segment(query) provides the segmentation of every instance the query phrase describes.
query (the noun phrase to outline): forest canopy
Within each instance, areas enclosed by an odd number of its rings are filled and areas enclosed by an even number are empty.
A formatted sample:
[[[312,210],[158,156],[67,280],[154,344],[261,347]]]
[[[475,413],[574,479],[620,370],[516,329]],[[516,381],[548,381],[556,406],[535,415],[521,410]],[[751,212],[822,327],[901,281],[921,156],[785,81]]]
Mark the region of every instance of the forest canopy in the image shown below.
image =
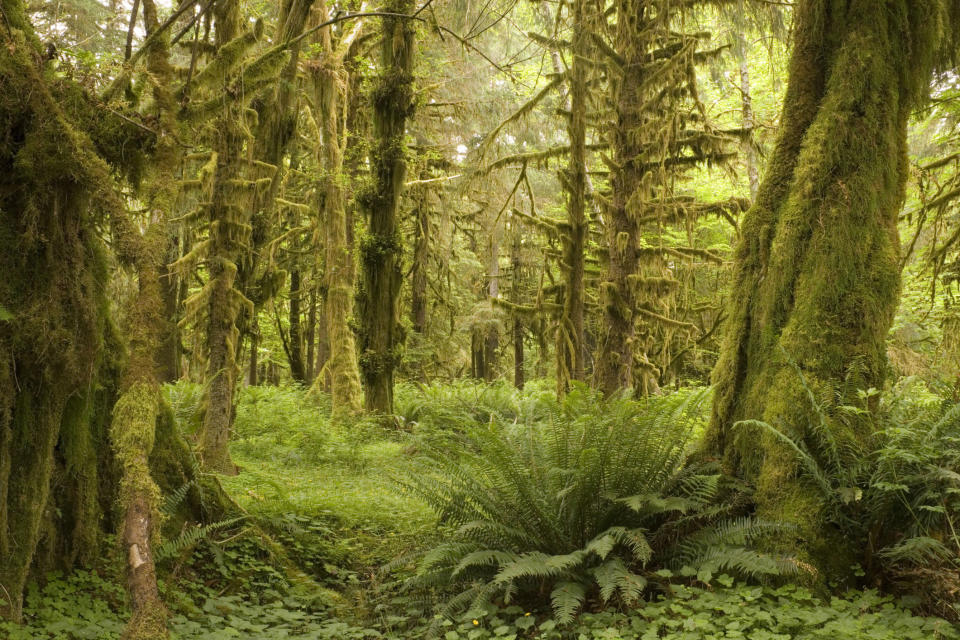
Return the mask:
[[[960,153],[960,0],[348,0],[57,0],[0,0],[0,637],[18,638],[755,638],[960,638]]]

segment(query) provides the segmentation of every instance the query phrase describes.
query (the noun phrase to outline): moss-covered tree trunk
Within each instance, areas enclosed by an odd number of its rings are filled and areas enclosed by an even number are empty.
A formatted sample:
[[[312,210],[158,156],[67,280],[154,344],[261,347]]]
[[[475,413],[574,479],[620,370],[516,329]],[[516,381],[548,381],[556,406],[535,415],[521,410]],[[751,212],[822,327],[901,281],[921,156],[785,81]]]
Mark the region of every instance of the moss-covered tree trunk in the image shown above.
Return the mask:
[[[290,272],[289,299],[289,317],[288,315],[290,349],[289,360],[291,376],[295,382],[303,384],[306,380],[306,365],[304,360],[303,347],[304,342],[303,337],[301,305],[301,272],[297,266]]]
[[[644,67],[643,49],[640,44],[639,29],[644,20],[645,8],[629,0],[621,0],[617,5],[617,40],[621,57],[622,72],[611,81],[611,92],[615,107],[616,123],[612,133],[613,158],[616,168],[611,177],[611,196],[605,222],[607,241],[607,272],[602,288],[604,331],[596,360],[594,376],[597,387],[607,395],[633,386],[634,332],[635,301],[633,291],[638,265],[637,245],[638,235],[637,225],[628,208],[628,203],[639,187],[643,173],[635,160],[641,155],[640,140],[637,131],[641,124],[640,120],[642,76]]]
[[[201,441],[201,456],[205,470],[234,475],[237,470],[231,459],[228,447],[230,430],[233,422],[234,395],[238,370],[236,357],[239,344],[238,320],[242,310],[250,302],[239,292],[237,280],[238,264],[250,239],[250,217],[245,206],[243,171],[243,151],[246,138],[241,105],[227,105],[212,128],[215,171],[211,201],[207,208],[209,221],[208,280],[204,290],[206,309],[206,357],[205,378],[206,392],[203,405]],[[215,6],[215,41],[219,53],[240,35],[240,9],[237,0],[228,0]]]
[[[426,187],[421,186],[416,201],[414,224],[414,237],[411,270],[411,299],[410,318],[413,331],[419,334],[424,334],[426,330],[427,318],[428,264],[430,252],[430,216],[428,191]],[[421,179],[427,178],[428,174],[425,170],[421,175]]]
[[[755,483],[758,516],[797,524],[802,547],[822,570],[832,563],[845,570],[844,541],[832,536],[818,491],[801,476],[793,454],[771,436],[733,427],[740,419],[760,419],[796,437],[803,437],[813,416],[794,362],[815,394],[825,399],[839,392],[841,402],[854,403],[853,390],[882,385],[885,367],[885,340],[899,297],[899,245],[897,225],[907,174],[906,120],[928,86],[937,37],[944,25],[944,3],[931,0],[805,0],[795,5],[794,46],[779,140],[753,207],[746,214],[737,253],[727,332],[714,376],[716,391],[708,441],[732,469]],[[864,437],[836,419],[829,424],[838,440]]]
[[[325,366],[326,374],[321,382],[330,381],[332,412],[336,418],[358,415],[362,408],[362,392],[354,332],[350,325],[354,315],[354,266],[348,238],[348,221],[344,183],[344,155],[348,132],[344,111],[347,103],[346,94],[350,85],[343,60],[360,31],[358,25],[334,48],[330,27],[322,29],[320,37],[325,57],[322,64],[315,67],[312,75],[315,97],[320,119],[319,126],[322,139],[319,143],[320,163],[325,173],[321,215],[325,232],[326,252],[325,276],[326,294],[324,303],[325,329],[325,343],[329,349]],[[319,8],[319,21],[326,21],[329,9],[324,2]]]
[[[361,243],[362,287],[359,298],[360,340],[360,367],[364,384],[365,406],[369,412],[385,415],[392,413],[394,371],[399,362],[402,333],[396,312],[402,277],[400,266],[402,244],[398,229],[398,207],[406,173],[405,124],[413,109],[413,75],[415,36],[415,21],[391,16],[381,18],[382,28],[378,76],[371,93],[373,136],[371,155],[371,182],[358,199],[367,219],[367,233]],[[384,6],[384,11],[397,14],[411,14],[414,4],[411,0],[392,0]]]
[[[564,285],[562,310],[557,333],[557,375],[558,395],[567,392],[571,381],[584,380],[584,310],[585,302],[584,279],[585,249],[587,234],[586,205],[586,131],[588,43],[589,39],[585,17],[585,0],[575,0],[572,4],[572,47],[573,59],[570,72],[570,110],[568,128],[570,155],[567,169],[562,179],[567,195],[567,216],[563,234]]]
[[[523,390],[525,383],[524,327],[522,317],[515,313],[512,322],[512,334],[514,358],[514,386],[518,389]],[[511,303],[520,304],[521,298],[520,286],[521,278],[521,238],[518,232],[514,230],[511,251]]]
[[[150,458],[156,440],[162,402],[160,384],[169,356],[171,329],[167,301],[170,275],[167,260],[171,240],[167,232],[167,220],[174,210],[178,192],[176,174],[182,160],[176,115],[176,103],[171,89],[174,72],[169,60],[168,36],[162,35],[153,40],[147,58],[147,68],[152,77],[154,106],[160,131],[153,154],[146,198],[150,225],[143,236],[131,222],[118,234],[118,257],[136,267],[138,291],[131,299],[126,315],[129,355],[120,386],[121,394],[114,408],[110,434],[115,455],[121,467],[120,502],[123,513],[119,536],[126,559],[127,588],[133,613],[123,636],[125,640],[154,640],[167,637],[166,609],[159,595],[152,545],[159,523],[158,512],[160,491],[151,475]],[[142,0],[144,27],[148,36],[160,28],[156,4],[151,0]]]
[[[484,358],[483,379],[488,382],[492,382],[496,378],[498,365],[499,339],[499,328],[496,322],[489,322],[485,330],[484,345]],[[500,242],[498,229],[493,229],[490,234],[489,247],[488,281],[487,293],[492,306],[500,295],[500,276],[499,253]]]
[[[0,247],[0,402],[0,617],[20,619],[22,594],[32,564],[62,568],[95,557],[104,505],[112,499],[112,486],[104,466],[110,464],[107,429],[115,389],[114,366],[118,348],[109,318],[107,259],[96,224],[103,216],[122,210],[110,171],[76,121],[60,104],[65,95],[84,103],[81,92],[68,80],[56,81],[45,71],[43,51],[19,0],[0,0]],[[48,562],[37,555],[42,537],[47,553],[57,553]],[[95,128],[98,121],[81,123]]]

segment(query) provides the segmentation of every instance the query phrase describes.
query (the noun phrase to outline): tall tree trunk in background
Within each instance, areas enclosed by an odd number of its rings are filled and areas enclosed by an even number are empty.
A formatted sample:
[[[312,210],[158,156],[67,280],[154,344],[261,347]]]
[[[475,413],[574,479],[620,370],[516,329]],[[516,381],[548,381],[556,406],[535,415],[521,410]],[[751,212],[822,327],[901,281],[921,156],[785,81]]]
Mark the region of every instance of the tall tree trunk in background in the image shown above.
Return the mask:
[[[483,333],[478,329],[474,329],[471,334],[471,375],[474,379],[483,380],[486,371],[485,360],[485,342]]]
[[[611,89],[616,115],[616,124],[612,131],[613,158],[617,168],[611,175],[611,200],[606,212],[607,258],[607,273],[601,289],[605,329],[595,367],[594,376],[597,387],[607,395],[633,387],[634,335],[635,304],[632,279],[636,276],[638,268],[637,242],[638,228],[627,206],[639,187],[643,173],[637,162],[641,152],[637,130],[641,125],[640,114],[645,51],[640,46],[637,36],[647,9],[631,0],[618,0],[617,5],[617,42],[620,46],[622,72],[612,79]]]
[[[524,363],[524,330],[523,323],[519,314],[514,314],[512,322],[512,336],[514,352],[514,386],[518,389],[522,390],[525,384]],[[519,233],[514,232],[511,254],[511,296],[513,304],[520,304],[520,281],[521,259],[520,250],[521,246]]]
[[[760,419],[794,437],[804,437],[815,418],[798,371],[818,399],[856,405],[855,390],[882,386],[886,362],[885,341],[899,298],[899,244],[897,226],[907,172],[906,120],[928,87],[944,2],[891,0],[879,12],[875,0],[804,0],[795,7],[794,44],[780,137],[755,203],[744,218],[736,260],[727,332],[714,374],[716,391],[707,443],[724,456],[726,467],[756,484],[757,516],[798,526],[790,540],[801,539],[809,560],[824,572],[846,572],[850,564],[844,541],[829,528],[821,494],[801,473],[794,452],[773,436],[732,428],[741,419]],[[865,439],[864,426],[830,418],[828,426],[839,443]]]
[[[496,376],[499,345],[499,332],[496,322],[491,322],[487,328],[484,343],[484,360],[483,379],[488,382],[492,382]],[[488,276],[489,279],[488,291],[491,307],[494,303],[499,297],[499,279],[500,275],[499,254],[499,233],[495,228],[490,235]]]
[[[313,384],[318,385],[325,391],[330,392],[332,387],[332,381],[330,376],[328,363],[331,356],[331,349],[328,335],[326,303],[322,296],[318,301],[318,311],[317,332],[314,367],[314,379]],[[359,382],[359,372],[356,376],[358,391],[356,397],[360,399]]]
[[[424,334],[426,329],[427,313],[427,274],[430,246],[430,219],[428,203],[428,193],[426,187],[419,187],[421,193],[417,200],[415,221],[413,254],[411,268],[411,302],[410,317],[413,331],[419,334]],[[425,171],[421,178],[427,175]]]
[[[164,318],[166,326],[160,350],[160,381],[172,383],[180,377],[180,337],[177,323],[179,318],[179,281],[175,270],[170,267],[180,256],[179,250],[180,238],[171,234],[161,278],[162,292],[164,303]]]
[[[307,327],[306,331],[305,378],[308,385],[312,382],[315,376],[315,355],[317,324],[317,296],[315,282],[315,278],[311,280],[310,292],[308,299]]]
[[[570,156],[567,169],[561,178],[567,192],[567,218],[563,236],[564,276],[563,305],[557,335],[557,376],[558,394],[562,395],[569,389],[571,381],[584,380],[584,279],[585,245],[587,236],[586,203],[586,120],[588,35],[585,22],[585,0],[574,0],[572,5],[573,17],[572,49],[573,53],[570,82],[570,94],[571,108],[568,131],[570,146]]]
[[[371,95],[373,111],[373,137],[371,153],[372,182],[357,198],[367,217],[367,233],[361,243],[362,284],[359,311],[361,325],[359,362],[363,378],[366,409],[374,414],[392,414],[394,370],[398,364],[402,335],[397,315],[397,304],[401,283],[400,263],[402,244],[398,229],[398,207],[406,172],[405,123],[413,108],[413,74],[415,25],[413,21],[394,17],[383,17],[379,71]],[[385,12],[407,15],[413,10],[413,0],[392,0],[385,5]]]
[[[754,136],[755,121],[752,104],[749,64],[749,46],[742,29],[735,34],[735,52],[738,60],[742,113],[742,127],[751,133],[744,139],[743,150],[747,173],[751,202],[755,201],[759,188],[759,171],[757,153],[753,140]],[[743,10],[742,5],[739,10]]]
[[[255,318],[253,318],[253,321],[248,329],[248,337],[250,349],[247,382],[248,386],[256,386],[258,383],[258,366],[259,328]]]
[[[290,272],[289,327],[290,355],[290,365],[291,375],[294,381],[303,384],[306,379],[306,369],[303,357],[303,335],[301,317],[301,272],[296,268]]]
[[[236,185],[243,181],[242,167],[245,138],[240,109],[233,107],[225,110],[213,126],[213,150],[216,155],[213,192],[208,211],[210,226],[208,265],[209,277],[205,290],[207,310],[205,396],[202,413],[201,456],[205,470],[236,475],[236,468],[230,457],[228,446],[229,435],[233,420],[233,401],[237,372],[236,351],[239,340],[238,320],[242,307],[249,304],[237,288],[237,267],[249,238],[249,219]],[[240,8],[237,0],[227,0],[214,6],[216,47],[220,50],[240,35]]]
[[[321,30],[320,37],[325,55],[323,65],[312,69],[314,92],[320,119],[319,126],[322,139],[320,164],[324,168],[323,225],[326,235],[326,294],[324,302],[325,332],[326,343],[329,347],[329,359],[325,362],[326,376],[321,382],[330,381],[332,411],[335,418],[347,417],[359,414],[362,408],[362,393],[354,332],[350,325],[354,315],[354,271],[348,236],[349,232],[344,189],[344,155],[348,132],[344,114],[347,102],[346,93],[349,84],[344,59],[352,43],[359,35],[359,22],[350,33],[343,35],[338,48],[334,49],[330,26]],[[324,3],[318,12],[321,23],[327,19],[329,9]]]

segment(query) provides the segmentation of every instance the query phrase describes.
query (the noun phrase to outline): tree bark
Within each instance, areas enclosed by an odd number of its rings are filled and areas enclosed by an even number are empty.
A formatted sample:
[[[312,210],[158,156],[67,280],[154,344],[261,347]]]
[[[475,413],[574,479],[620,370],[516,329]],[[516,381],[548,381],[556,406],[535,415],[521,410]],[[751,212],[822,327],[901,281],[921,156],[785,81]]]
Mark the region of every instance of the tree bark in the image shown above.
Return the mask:
[[[317,323],[317,298],[316,287],[312,284],[308,300],[307,327],[306,331],[305,380],[308,385],[312,383],[315,376],[315,358]]]
[[[499,346],[499,332],[496,322],[491,322],[487,328],[484,343],[484,362],[483,379],[488,382],[492,382],[496,377]],[[490,236],[488,276],[489,282],[487,291],[491,306],[495,305],[494,301],[499,298],[499,280],[500,276],[499,253],[499,230],[493,229]]]
[[[562,181],[567,191],[567,224],[563,234],[564,276],[563,304],[557,336],[557,383],[559,396],[569,390],[571,381],[582,381],[584,377],[584,281],[585,245],[587,233],[586,205],[586,117],[587,80],[586,73],[589,35],[586,28],[584,0],[574,0],[572,5],[573,17],[573,33],[572,42],[573,58],[570,83],[571,112],[568,130],[570,145],[570,156],[568,166]]]
[[[300,306],[301,298],[301,275],[299,269],[295,269],[290,272],[289,325],[290,357],[290,368],[293,381],[302,384],[306,381],[306,369],[303,357],[303,337]]]
[[[424,334],[426,330],[427,314],[427,271],[430,248],[430,219],[426,187],[420,187],[421,193],[417,201],[414,235],[414,243],[411,270],[411,306],[410,315],[413,331],[419,334]],[[426,177],[426,172],[420,178]]]
[[[795,524],[808,560],[825,573],[848,571],[851,550],[830,526],[819,491],[802,475],[793,453],[775,437],[733,428],[740,419],[760,419],[793,437],[809,437],[808,427],[815,419],[800,373],[818,400],[857,404],[855,390],[882,386],[885,366],[885,340],[897,306],[899,294],[899,244],[896,218],[903,202],[907,167],[906,120],[929,84],[942,2],[886,1],[882,12],[872,0],[804,0],[795,7],[793,52],[779,140],[753,207],[745,214],[737,253],[727,332],[714,374],[715,400],[707,439],[714,451],[723,456],[728,469],[755,483],[758,517]],[[865,439],[864,425],[829,419],[830,436],[840,443]]]
[[[518,314],[514,314],[512,325],[512,333],[514,356],[514,387],[522,391],[525,384],[525,373],[524,368],[525,364],[524,349],[524,328],[522,320]],[[519,304],[521,299],[520,294],[521,269],[520,236],[515,232],[512,245],[511,256],[511,296],[515,304]]]
[[[359,26],[343,38],[339,48],[335,50],[330,27],[321,30],[320,38],[326,56],[324,65],[314,69],[312,75],[314,90],[319,111],[322,140],[320,163],[324,167],[323,224],[326,235],[326,294],[324,302],[325,336],[329,350],[324,383],[329,379],[333,415],[338,419],[359,414],[361,410],[361,387],[354,332],[350,325],[354,315],[354,266],[349,241],[349,228],[344,191],[342,186],[344,173],[344,155],[348,130],[342,117],[346,100],[345,90],[349,85],[344,60],[352,41],[359,35]],[[329,9],[324,2],[320,8],[320,20],[325,21]]]
[[[617,169],[611,177],[611,201],[607,211],[605,229],[607,237],[607,273],[601,290],[604,316],[602,343],[596,360],[594,378],[598,388],[607,395],[633,387],[634,335],[635,302],[631,278],[637,274],[638,266],[637,246],[638,234],[637,224],[628,209],[628,203],[640,186],[643,173],[636,161],[642,153],[636,131],[640,125],[641,89],[643,83],[644,51],[637,40],[645,14],[645,8],[629,0],[621,0],[617,5],[617,40],[622,58],[622,72],[611,84],[616,116],[612,145]]]
[[[249,233],[244,233],[249,219],[235,185],[243,180],[241,167],[245,136],[241,126],[242,116],[235,106],[218,118],[213,128],[214,133],[213,148],[216,156],[213,192],[208,211],[210,230],[208,264],[209,278],[206,288],[206,354],[205,383],[207,392],[204,399],[201,438],[201,457],[205,470],[232,475],[237,472],[228,450],[229,435],[233,420],[233,403],[237,374],[236,350],[239,342],[238,322],[242,307],[250,304],[237,288],[237,270]],[[216,45],[220,50],[240,34],[240,9],[237,0],[230,0],[215,5]]]
[[[371,156],[372,184],[357,198],[367,216],[367,236],[361,241],[362,285],[359,309],[361,326],[359,363],[363,378],[366,409],[371,413],[387,415],[392,414],[394,371],[399,362],[402,332],[397,315],[397,304],[401,283],[400,263],[402,244],[398,229],[398,206],[406,174],[405,123],[413,108],[413,78],[415,25],[411,20],[383,16],[379,72],[371,97],[373,105],[373,150]],[[385,5],[387,13],[408,14],[414,9],[412,0],[393,0]]]

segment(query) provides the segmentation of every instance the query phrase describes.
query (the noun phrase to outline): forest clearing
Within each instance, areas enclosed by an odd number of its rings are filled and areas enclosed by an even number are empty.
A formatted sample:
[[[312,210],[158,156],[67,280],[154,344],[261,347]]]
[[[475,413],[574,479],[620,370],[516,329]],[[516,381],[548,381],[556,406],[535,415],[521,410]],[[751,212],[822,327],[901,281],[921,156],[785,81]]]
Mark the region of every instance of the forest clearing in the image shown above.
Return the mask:
[[[0,640],[306,639],[920,640],[960,636],[960,0],[349,0],[57,0],[0,0]]]

